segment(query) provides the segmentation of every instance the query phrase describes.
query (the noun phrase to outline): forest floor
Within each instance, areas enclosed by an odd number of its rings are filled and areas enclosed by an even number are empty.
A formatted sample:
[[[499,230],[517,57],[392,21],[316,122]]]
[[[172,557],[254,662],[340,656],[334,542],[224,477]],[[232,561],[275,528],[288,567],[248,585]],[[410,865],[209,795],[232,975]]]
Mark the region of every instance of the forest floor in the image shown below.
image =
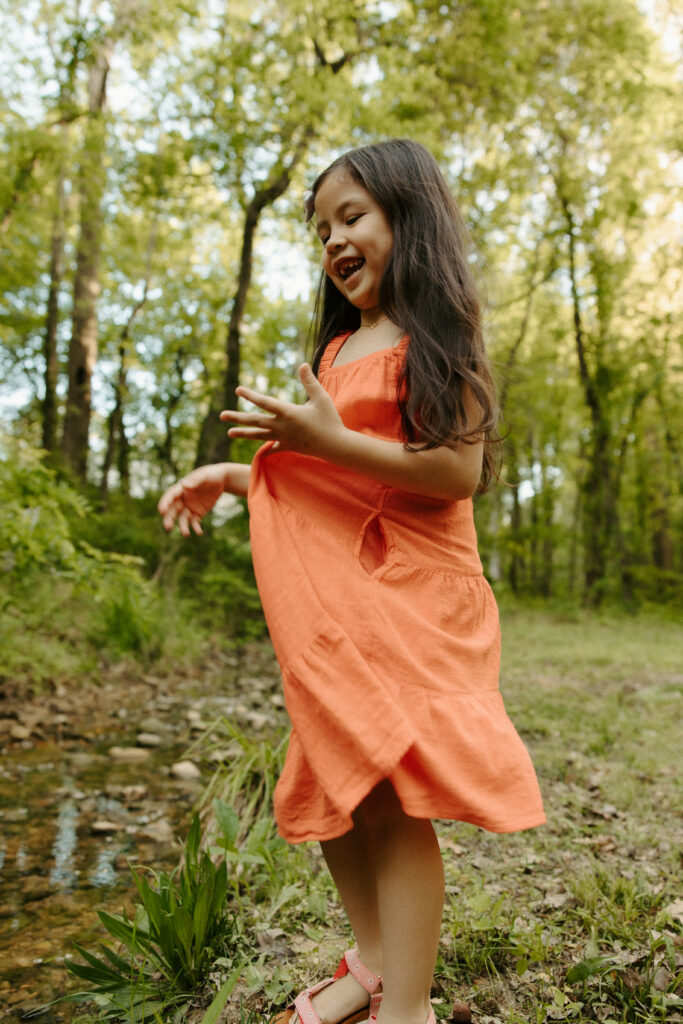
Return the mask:
[[[683,1021],[683,924],[680,734],[682,683],[680,630],[674,622],[653,614],[630,617],[504,607],[502,687],[507,709],[529,748],[541,781],[548,819],[545,827],[509,836],[493,835],[461,823],[437,823],[446,872],[447,907],[433,996],[438,1017],[449,1018],[454,998],[466,1001],[477,1024],[514,1024],[564,1021],[641,1024]],[[140,676],[132,665],[109,668],[99,687],[60,684],[44,695],[0,700],[0,821],[0,878],[5,898],[0,923],[0,1020],[19,1021],[40,1003],[75,986],[62,965],[74,939],[92,950],[103,937],[94,909],[116,911],[133,899],[127,860],[167,867],[179,858],[176,837],[186,835],[192,808],[219,762],[225,784],[231,783],[230,732],[236,725],[265,760],[287,730],[273,654],[265,641],[230,653],[214,651],[190,673],[168,669]],[[283,848],[274,875],[262,875],[248,906],[242,895],[241,941],[251,944],[252,957],[220,1020],[265,1019],[291,992],[330,973],[350,939],[331,883],[314,846]],[[68,1011],[57,1006],[42,1021],[71,1020]],[[186,757],[189,737],[205,737]],[[188,759],[197,770],[176,768]]]

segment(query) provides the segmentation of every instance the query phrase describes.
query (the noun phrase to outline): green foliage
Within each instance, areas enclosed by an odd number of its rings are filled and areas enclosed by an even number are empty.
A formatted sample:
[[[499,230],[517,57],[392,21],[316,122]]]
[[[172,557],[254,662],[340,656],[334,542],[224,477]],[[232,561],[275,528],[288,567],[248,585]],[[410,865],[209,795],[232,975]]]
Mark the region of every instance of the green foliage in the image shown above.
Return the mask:
[[[34,684],[63,673],[79,675],[92,669],[99,656],[133,655],[145,661],[180,647],[193,648],[188,626],[183,625],[181,612],[171,595],[144,577],[142,560],[133,553],[113,551],[94,546],[82,537],[97,518],[85,498],[47,466],[43,453],[22,444],[5,441],[5,454],[0,460],[0,557],[4,566],[0,582],[0,607],[4,608],[0,628],[0,662],[6,675]],[[103,532],[98,539],[107,543]]]
[[[5,442],[7,450],[0,460],[0,551],[2,555],[4,572],[17,584],[33,572],[57,574],[67,577],[77,572],[83,561],[71,535],[70,520],[84,518],[89,512],[87,502],[76,490],[57,478],[55,473],[45,465],[43,453],[24,445]]]
[[[66,999],[71,1002],[97,1001],[102,1019],[128,1024],[159,1019],[159,1012],[173,1012],[173,1020],[181,1020],[214,963],[220,958],[222,963],[232,965],[233,973],[222,986],[207,1020],[230,994],[243,965],[235,966],[241,951],[233,913],[227,901],[228,871],[225,859],[215,863],[207,852],[200,852],[200,821],[195,815],[184,849],[182,863],[178,871],[170,875],[163,872],[154,873],[152,885],[138,872],[132,871],[140,899],[133,918],[99,912],[100,921],[122,952],[118,952],[106,943],[101,944],[101,956],[77,947],[86,964],[67,961],[68,971],[92,984],[89,990],[70,994]]]

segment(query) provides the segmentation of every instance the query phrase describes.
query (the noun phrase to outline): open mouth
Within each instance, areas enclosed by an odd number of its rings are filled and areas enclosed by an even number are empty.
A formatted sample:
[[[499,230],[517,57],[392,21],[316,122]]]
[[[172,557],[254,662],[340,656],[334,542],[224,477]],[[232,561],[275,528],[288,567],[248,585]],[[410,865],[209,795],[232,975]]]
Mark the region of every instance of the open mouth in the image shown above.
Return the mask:
[[[340,277],[345,281],[352,275],[362,268],[365,262],[364,258],[355,258],[347,260],[341,261],[337,268],[337,271]]]

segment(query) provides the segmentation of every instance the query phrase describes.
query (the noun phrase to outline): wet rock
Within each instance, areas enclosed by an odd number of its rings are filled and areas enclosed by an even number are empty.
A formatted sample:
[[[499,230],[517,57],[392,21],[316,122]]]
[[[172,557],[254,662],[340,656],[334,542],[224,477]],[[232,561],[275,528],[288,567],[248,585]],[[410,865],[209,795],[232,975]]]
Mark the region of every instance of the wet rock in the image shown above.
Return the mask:
[[[106,835],[113,834],[119,831],[122,827],[121,825],[115,822],[103,819],[99,819],[91,824],[91,832],[96,835]]]
[[[150,732],[140,732],[137,736],[136,741],[138,746],[143,747],[155,748],[162,744],[162,739],[158,734]]]
[[[52,890],[48,879],[37,875],[29,875],[21,880],[21,891],[23,899],[26,903],[31,902],[35,902],[44,899],[50,895]]]
[[[30,810],[26,807],[19,807],[17,808],[10,808],[0,813],[0,820],[7,824],[19,824],[24,822],[27,818]]]
[[[157,717],[149,716],[140,720],[139,727],[142,732],[155,733],[155,734],[162,733],[168,729],[168,723]]]
[[[122,799],[128,806],[136,804],[144,800],[148,793],[147,786],[140,784],[133,784],[122,787],[119,791]]]
[[[139,830],[138,834],[142,837],[150,839],[155,842],[164,843],[173,842],[175,834],[171,824],[165,819],[161,819],[150,823],[143,828]]]
[[[109,749],[108,754],[111,759],[121,763],[140,763],[148,759],[150,755],[150,750],[139,747],[124,747],[114,746]]]
[[[31,729],[18,723],[14,723],[10,728],[9,733],[11,739],[17,741],[29,740],[31,736]]]
[[[175,777],[184,781],[193,781],[199,779],[201,775],[200,769],[191,761],[186,760],[174,763],[171,768],[171,772]]]

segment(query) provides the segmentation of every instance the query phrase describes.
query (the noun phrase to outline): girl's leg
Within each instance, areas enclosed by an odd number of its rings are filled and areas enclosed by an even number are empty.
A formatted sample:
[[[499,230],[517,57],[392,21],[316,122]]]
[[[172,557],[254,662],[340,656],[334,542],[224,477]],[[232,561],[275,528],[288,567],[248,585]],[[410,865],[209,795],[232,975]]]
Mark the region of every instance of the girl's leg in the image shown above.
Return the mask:
[[[323,854],[340,896],[355,938],[361,960],[374,973],[380,975],[382,971],[382,956],[377,898],[376,880],[369,835],[363,814],[358,811],[353,814],[354,828],[339,838],[321,843]]]
[[[381,974],[381,951],[375,877],[370,855],[368,835],[363,814],[355,813],[354,828],[339,838],[321,843],[322,850],[331,874],[336,885],[353,931],[361,960],[373,973]],[[312,1002],[323,1024],[334,1024],[368,1004],[368,994],[349,973],[313,997]]]
[[[370,970],[383,976],[383,997],[377,1024],[426,1024],[430,1006],[429,998],[440,935],[444,896],[443,866],[437,839],[430,821],[409,817],[403,810],[389,780],[376,787],[354,814],[354,828],[342,837],[321,844],[325,858],[341,897],[358,945],[360,957]],[[367,1004],[368,995],[351,976],[347,975],[315,996],[312,1003],[324,1024],[334,1024]]]
[[[382,954],[383,998],[378,1017],[378,1024],[425,1024],[430,1008],[430,992],[440,936],[444,897],[444,872],[438,843],[431,821],[406,816],[390,782],[385,779],[366,799],[361,806],[369,836],[376,883]]]

